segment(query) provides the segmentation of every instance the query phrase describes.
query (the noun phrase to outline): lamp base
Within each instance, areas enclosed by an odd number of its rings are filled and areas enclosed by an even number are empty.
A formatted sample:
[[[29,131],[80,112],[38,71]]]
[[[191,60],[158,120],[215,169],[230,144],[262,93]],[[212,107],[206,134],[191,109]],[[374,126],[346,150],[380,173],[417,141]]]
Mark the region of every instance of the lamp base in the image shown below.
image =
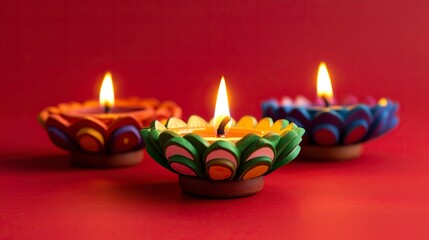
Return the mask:
[[[360,157],[362,153],[362,144],[353,144],[355,145],[335,146],[328,146],[326,147],[310,145],[302,145],[300,154],[299,154],[298,158],[302,159],[321,160],[331,160],[335,161],[353,159]]]
[[[79,152],[70,152],[70,156],[72,165],[87,167],[100,168],[112,168],[130,166],[140,163],[143,158],[143,150],[139,148],[139,150],[128,152],[113,154],[95,154]]]
[[[202,197],[213,198],[235,198],[249,196],[261,191],[264,185],[264,180],[263,176],[251,179],[238,181],[221,182],[217,181],[210,181],[197,178],[179,175],[179,185],[183,192],[196,196]]]

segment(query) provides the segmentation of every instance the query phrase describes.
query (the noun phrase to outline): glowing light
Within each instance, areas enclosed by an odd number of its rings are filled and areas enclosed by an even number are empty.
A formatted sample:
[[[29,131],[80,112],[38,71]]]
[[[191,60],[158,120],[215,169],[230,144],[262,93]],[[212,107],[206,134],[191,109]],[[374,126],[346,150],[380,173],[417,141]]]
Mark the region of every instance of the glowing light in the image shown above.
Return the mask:
[[[218,91],[215,110],[213,122],[215,131],[217,136],[222,137],[226,135],[230,128],[232,123],[229,109],[228,98],[226,87],[226,85],[224,77],[222,76]]]
[[[378,103],[379,105],[384,107],[388,105],[388,100],[385,98],[381,98]]]
[[[100,91],[99,100],[100,106],[104,107],[106,112],[108,112],[114,105],[115,100],[114,95],[114,91],[112,77],[110,72],[107,72],[104,77],[102,85]]]
[[[333,92],[330,78],[326,64],[322,61],[319,66],[317,80],[317,95],[322,98],[323,98],[327,101],[332,101],[333,99]]]

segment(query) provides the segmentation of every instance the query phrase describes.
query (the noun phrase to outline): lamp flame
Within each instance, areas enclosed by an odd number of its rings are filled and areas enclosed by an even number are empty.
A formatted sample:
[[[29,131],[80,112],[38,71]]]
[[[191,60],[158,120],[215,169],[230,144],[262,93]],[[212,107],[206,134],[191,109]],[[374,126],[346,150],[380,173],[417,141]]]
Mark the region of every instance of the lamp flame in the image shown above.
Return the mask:
[[[100,106],[104,107],[105,113],[110,112],[111,109],[114,105],[115,100],[114,95],[114,90],[113,85],[112,76],[110,72],[106,72],[105,76],[104,77],[100,91],[99,100]]]
[[[216,134],[218,137],[222,137],[226,135],[230,128],[232,124],[229,108],[228,99],[225,80],[223,76],[222,76],[219,87],[217,97],[215,110],[213,123]]]
[[[333,100],[333,92],[330,78],[326,64],[322,61],[319,66],[317,80],[317,95],[325,101],[329,103]]]

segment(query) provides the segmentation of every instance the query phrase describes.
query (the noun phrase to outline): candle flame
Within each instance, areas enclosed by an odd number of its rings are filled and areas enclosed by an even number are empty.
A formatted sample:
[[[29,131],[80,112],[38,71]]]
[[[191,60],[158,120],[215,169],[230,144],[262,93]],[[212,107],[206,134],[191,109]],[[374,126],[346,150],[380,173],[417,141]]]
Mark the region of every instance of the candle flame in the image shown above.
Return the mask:
[[[232,124],[229,108],[227,91],[226,89],[226,85],[224,77],[222,76],[219,87],[217,97],[215,110],[213,124],[214,122],[214,127],[216,134],[217,135],[224,136],[229,130]]]
[[[378,103],[380,106],[384,107],[388,105],[388,100],[385,98],[381,98]]]
[[[113,107],[114,105],[115,100],[114,95],[114,91],[112,77],[110,72],[106,72],[105,76],[104,77],[100,91],[99,100],[100,106],[105,107],[103,108],[109,109]]]
[[[317,80],[317,96],[323,98],[328,101],[333,99],[333,92],[330,78],[326,64],[322,61],[319,66]]]

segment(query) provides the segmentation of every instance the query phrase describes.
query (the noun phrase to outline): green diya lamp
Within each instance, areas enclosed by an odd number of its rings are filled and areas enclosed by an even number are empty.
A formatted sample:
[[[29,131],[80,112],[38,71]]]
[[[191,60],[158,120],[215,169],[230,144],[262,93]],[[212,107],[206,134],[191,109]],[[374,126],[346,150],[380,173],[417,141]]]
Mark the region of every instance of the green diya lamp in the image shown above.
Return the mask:
[[[291,161],[298,155],[304,129],[298,127],[294,124],[282,119],[273,122],[272,118],[264,118],[259,121],[250,116],[244,116],[237,122],[230,117],[225,82],[222,78],[218,94],[214,119],[208,122],[196,115],[191,116],[187,123],[177,118],[170,118],[165,125],[158,121],[153,121],[150,128],[145,128],[140,131],[144,140],[148,154],[161,165],[179,176],[179,185],[184,192],[194,195],[215,198],[230,198],[247,196],[259,192],[263,187],[265,176]]]

